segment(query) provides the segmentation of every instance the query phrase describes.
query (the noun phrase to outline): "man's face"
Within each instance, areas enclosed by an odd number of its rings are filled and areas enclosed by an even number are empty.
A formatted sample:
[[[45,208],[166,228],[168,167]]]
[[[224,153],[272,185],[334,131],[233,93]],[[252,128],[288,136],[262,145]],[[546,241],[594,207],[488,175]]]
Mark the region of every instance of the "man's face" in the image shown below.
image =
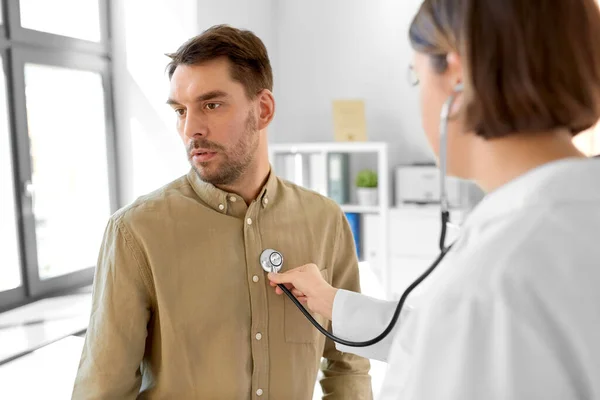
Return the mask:
[[[203,181],[217,185],[228,185],[237,181],[247,170],[253,162],[259,142],[259,131],[254,102],[248,99],[243,85],[231,79],[229,62],[225,57],[195,65],[178,65],[170,81],[170,94],[168,102],[177,115],[177,130],[185,145],[191,165]]]

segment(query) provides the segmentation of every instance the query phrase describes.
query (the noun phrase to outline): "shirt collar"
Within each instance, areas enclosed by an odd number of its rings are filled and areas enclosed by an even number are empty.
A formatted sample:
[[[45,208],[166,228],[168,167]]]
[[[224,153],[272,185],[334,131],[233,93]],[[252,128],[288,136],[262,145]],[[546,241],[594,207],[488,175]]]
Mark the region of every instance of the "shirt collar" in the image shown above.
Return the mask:
[[[569,158],[548,163],[534,169],[511,181],[485,196],[483,200],[475,207],[465,222],[465,227],[483,223],[488,220],[530,207],[540,207],[565,202],[571,202],[588,201],[592,199],[600,200],[600,158],[591,159]]]
[[[277,194],[279,187],[279,180],[276,175],[271,169],[268,176],[267,181],[261,190],[257,198],[261,203],[262,208],[266,207],[270,204],[272,205],[273,201],[277,198]]]
[[[203,202],[207,204],[210,208],[222,213],[227,213],[233,198],[237,199],[236,201],[243,201],[238,194],[224,191],[216,187],[212,184],[202,181],[193,168],[187,174],[188,180],[194,190]],[[271,168],[266,182],[260,191],[255,201],[260,202],[261,208],[265,208],[272,205],[277,196],[279,181],[276,175]]]

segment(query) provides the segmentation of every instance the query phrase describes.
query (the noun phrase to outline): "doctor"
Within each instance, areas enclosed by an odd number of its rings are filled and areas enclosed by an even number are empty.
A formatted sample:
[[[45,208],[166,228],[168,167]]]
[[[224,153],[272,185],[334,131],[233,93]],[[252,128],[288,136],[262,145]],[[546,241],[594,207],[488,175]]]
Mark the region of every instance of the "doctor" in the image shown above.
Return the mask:
[[[475,181],[489,194],[467,218],[460,236],[441,263],[423,283],[420,292],[409,296],[397,326],[384,341],[366,348],[337,348],[390,363],[381,398],[410,400],[575,399],[600,399],[600,159],[588,159],[571,143],[574,135],[593,126],[600,116],[600,13],[595,0],[425,0],[411,25],[409,35],[415,52],[414,67],[419,80],[423,126],[433,150],[442,161],[446,151],[439,141],[440,110],[450,98],[447,131],[447,168],[451,175]],[[397,304],[330,287],[322,278],[317,266],[309,264],[281,274],[269,274],[270,284],[285,283],[310,310],[332,320],[333,333],[347,340],[366,341],[383,332]]]

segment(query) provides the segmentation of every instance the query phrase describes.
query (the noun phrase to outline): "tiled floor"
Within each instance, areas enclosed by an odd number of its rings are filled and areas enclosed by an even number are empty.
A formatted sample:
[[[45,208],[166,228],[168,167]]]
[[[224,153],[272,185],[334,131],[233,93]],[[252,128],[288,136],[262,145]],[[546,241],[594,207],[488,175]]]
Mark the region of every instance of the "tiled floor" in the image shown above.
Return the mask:
[[[83,337],[72,336],[86,327],[88,322],[91,296],[91,291],[87,289],[80,293],[44,300],[0,315],[0,400],[25,400],[40,399],[57,400],[70,399],[71,392],[83,344]],[[381,288],[374,275],[366,264],[361,264],[361,285],[364,293],[378,298],[382,292]],[[376,399],[385,373],[385,363],[373,361],[371,372],[375,397]],[[10,358],[23,353],[27,354],[3,365],[1,359]],[[320,386],[316,385],[314,399],[321,399]]]

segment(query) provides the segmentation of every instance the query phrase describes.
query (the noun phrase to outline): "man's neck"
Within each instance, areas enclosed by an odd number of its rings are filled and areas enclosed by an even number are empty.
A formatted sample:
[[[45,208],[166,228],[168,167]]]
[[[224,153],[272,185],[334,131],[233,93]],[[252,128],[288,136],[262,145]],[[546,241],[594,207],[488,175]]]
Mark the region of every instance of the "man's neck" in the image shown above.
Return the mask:
[[[491,192],[527,172],[547,163],[573,157],[586,157],[573,145],[571,134],[567,131],[556,131],[554,132],[525,135],[521,134],[490,140],[477,142],[473,149],[471,160],[472,176],[485,192]]]
[[[229,185],[222,185],[216,186],[220,189],[231,193],[235,193],[242,197],[246,204],[249,205],[256,199],[269,177],[270,169],[270,165],[268,162],[264,162],[255,166],[251,166],[237,181]]]

